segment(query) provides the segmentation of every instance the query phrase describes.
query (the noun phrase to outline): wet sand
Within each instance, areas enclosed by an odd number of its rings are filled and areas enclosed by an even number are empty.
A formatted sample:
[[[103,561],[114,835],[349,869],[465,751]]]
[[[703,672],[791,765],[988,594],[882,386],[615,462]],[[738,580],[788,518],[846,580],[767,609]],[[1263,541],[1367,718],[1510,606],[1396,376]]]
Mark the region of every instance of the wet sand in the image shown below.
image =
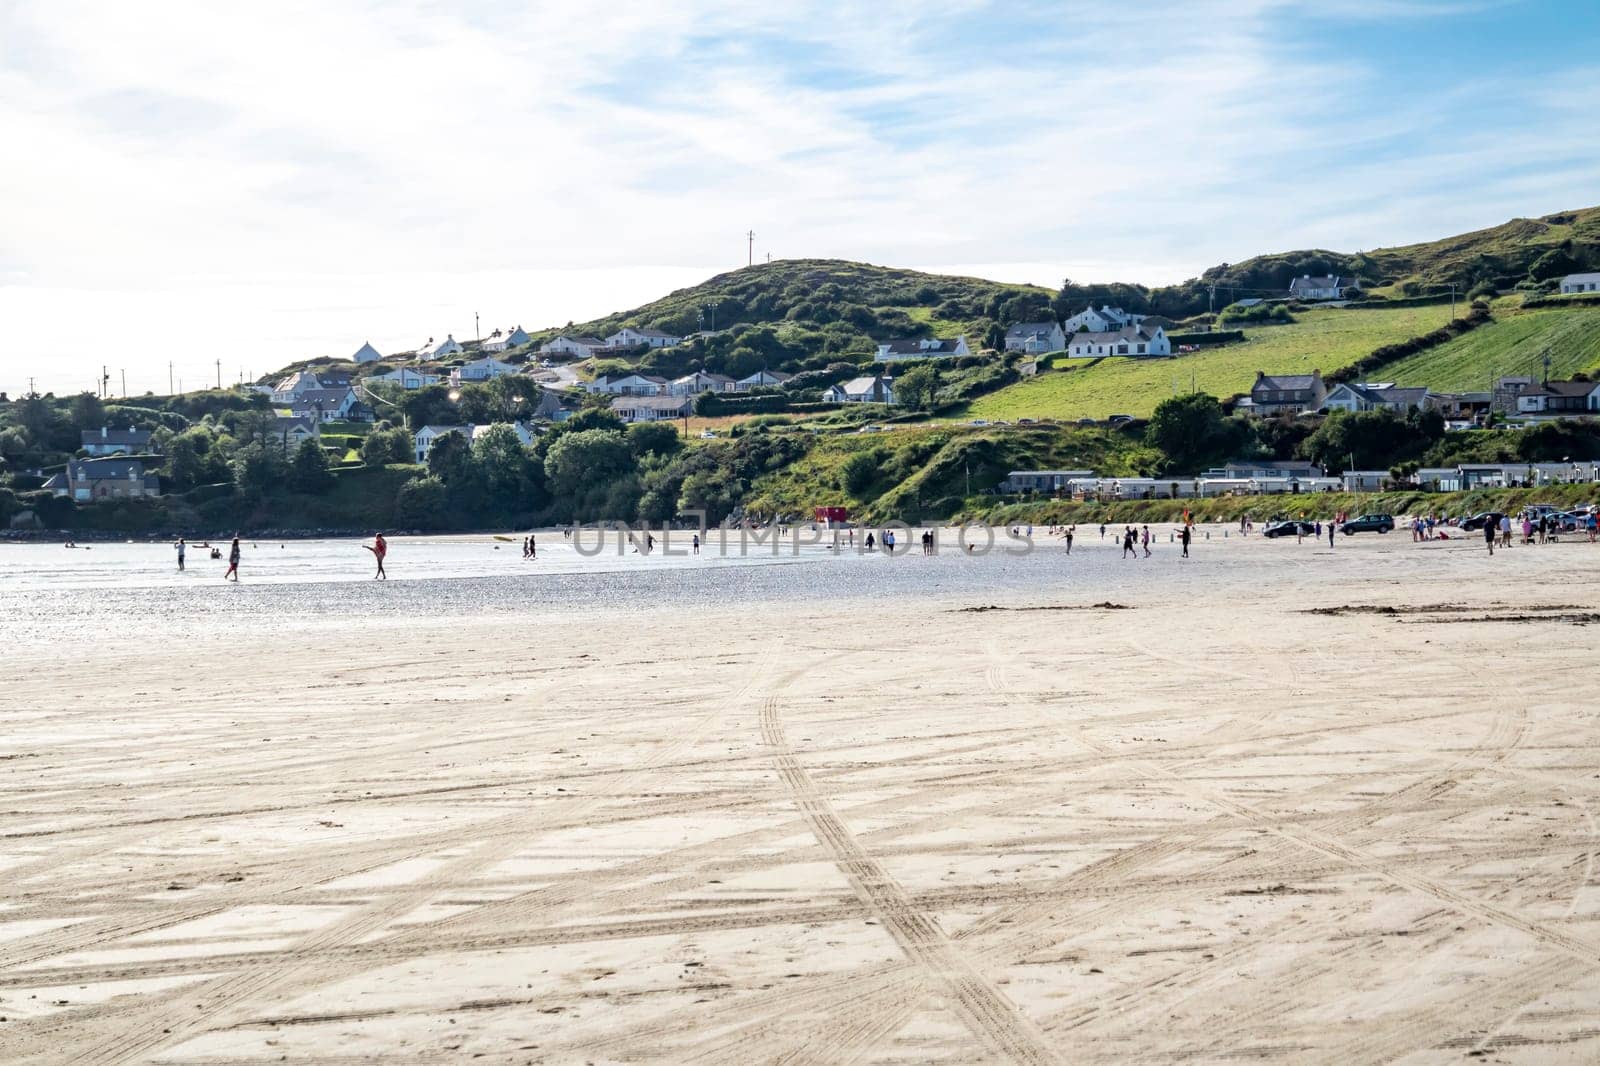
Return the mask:
[[[164,641],[131,619],[109,619],[102,641],[12,654],[0,702],[0,1060],[51,1062],[856,1062],[1217,1060],[1586,1062],[1600,1057],[1600,725],[1594,710],[1600,546],[1566,543],[1485,557],[1480,543],[1416,547],[1398,533],[1324,546],[1208,541],[1176,596],[1159,578],[1109,592],[1068,578],[1030,593],[759,604],[399,625]],[[1150,568],[1181,566],[1165,544]]]

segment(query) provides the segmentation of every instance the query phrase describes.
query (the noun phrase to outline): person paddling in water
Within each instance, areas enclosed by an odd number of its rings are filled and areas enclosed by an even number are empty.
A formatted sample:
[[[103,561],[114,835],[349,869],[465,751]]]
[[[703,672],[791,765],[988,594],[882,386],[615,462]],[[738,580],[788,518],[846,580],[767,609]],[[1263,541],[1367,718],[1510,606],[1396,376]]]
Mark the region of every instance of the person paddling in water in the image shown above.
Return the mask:
[[[375,536],[375,541],[373,545],[362,545],[373,554],[376,562],[376,571],[373,578],[386,580],[386,574],[384,564],[387,552],[387,542],[380,531]]]
[[[232,541],[228,557],[229,566],[225,574],[225,580],[230,578],[235,582],[239,581],[238,573],[241,551],[239,539],[235,537]]]

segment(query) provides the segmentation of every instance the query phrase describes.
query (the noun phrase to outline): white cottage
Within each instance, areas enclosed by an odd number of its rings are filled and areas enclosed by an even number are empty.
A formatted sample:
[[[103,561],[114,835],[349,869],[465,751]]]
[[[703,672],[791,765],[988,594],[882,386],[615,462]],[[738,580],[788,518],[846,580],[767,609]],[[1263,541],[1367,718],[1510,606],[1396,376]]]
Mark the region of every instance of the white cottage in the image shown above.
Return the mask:
[[[380,361],[383,357],[379,351],[369,342],[365,342],[355,353],[352,358],[355,363],[362,364]]]
[[[502,352],[528,344],[531,338],[519,325],[509,332],[503,332],[497,329],[487,338],[482,341],[481,350],[487,352]]]
[[[1163,327],[1148,328],[1142,325],[1131,325],[1108,331],[1081,331],[1071,335],[1066,344],[1067,355],[1074,358],[1095,358],[1107,356],[1171,356],[1171,344]]]

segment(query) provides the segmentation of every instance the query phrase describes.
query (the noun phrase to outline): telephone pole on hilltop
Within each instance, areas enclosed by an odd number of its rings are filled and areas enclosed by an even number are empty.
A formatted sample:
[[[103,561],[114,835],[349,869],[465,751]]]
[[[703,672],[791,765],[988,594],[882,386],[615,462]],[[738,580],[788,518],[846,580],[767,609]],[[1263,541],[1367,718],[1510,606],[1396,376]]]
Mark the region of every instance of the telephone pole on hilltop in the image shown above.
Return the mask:
[[[169,395],[175,395],[173,383],[174,379],[173,375],[174,371],[172,361],[169,361]]]
[[[481,342],[481,335],[480,318],[479,313],[475,311],[474,315],[475,335],[475,339]]]
[[[109,374],[107,366],[103,365],[100,383],[100,393],[102,398],[109,398]]]
[[[126,372],[124,367],[120,370],[122,391],[121,389],[121,395],[125,400],[128,396],[126,384]]]
[[[755,235],[753,229],[747,232],[747,240],[748,244],[747,253],[747,265],[753,265],[753,240]]]
[[[222,386],[221,386],[220,363],[220,358],[216,362],[217,388],[220,392]]]

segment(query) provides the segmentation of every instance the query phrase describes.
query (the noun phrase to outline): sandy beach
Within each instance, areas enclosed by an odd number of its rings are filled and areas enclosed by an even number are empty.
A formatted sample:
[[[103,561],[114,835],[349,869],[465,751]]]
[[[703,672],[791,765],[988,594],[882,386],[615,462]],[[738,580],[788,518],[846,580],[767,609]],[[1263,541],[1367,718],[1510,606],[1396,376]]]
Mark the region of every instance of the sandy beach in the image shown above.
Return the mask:
[[[170,640],[123,616],[78,642],[13,648],[0,700],[0,1060],[48,1063],[707,1062],[1442,1061],[1591,1062],[1600,1056],[1600,724],[1594,710],[1600,546],[1569,542],[1486,554],[1480,541],[1418,546],[1401,533],[1303,545],[1219,536],[1182,563],[1170,543],[1115,583],[1073,576],[1079,559],[1117,550],[1088,538],[1029,592],[930,591],[695,606],[378,619],[314,631],[228,629]]]

